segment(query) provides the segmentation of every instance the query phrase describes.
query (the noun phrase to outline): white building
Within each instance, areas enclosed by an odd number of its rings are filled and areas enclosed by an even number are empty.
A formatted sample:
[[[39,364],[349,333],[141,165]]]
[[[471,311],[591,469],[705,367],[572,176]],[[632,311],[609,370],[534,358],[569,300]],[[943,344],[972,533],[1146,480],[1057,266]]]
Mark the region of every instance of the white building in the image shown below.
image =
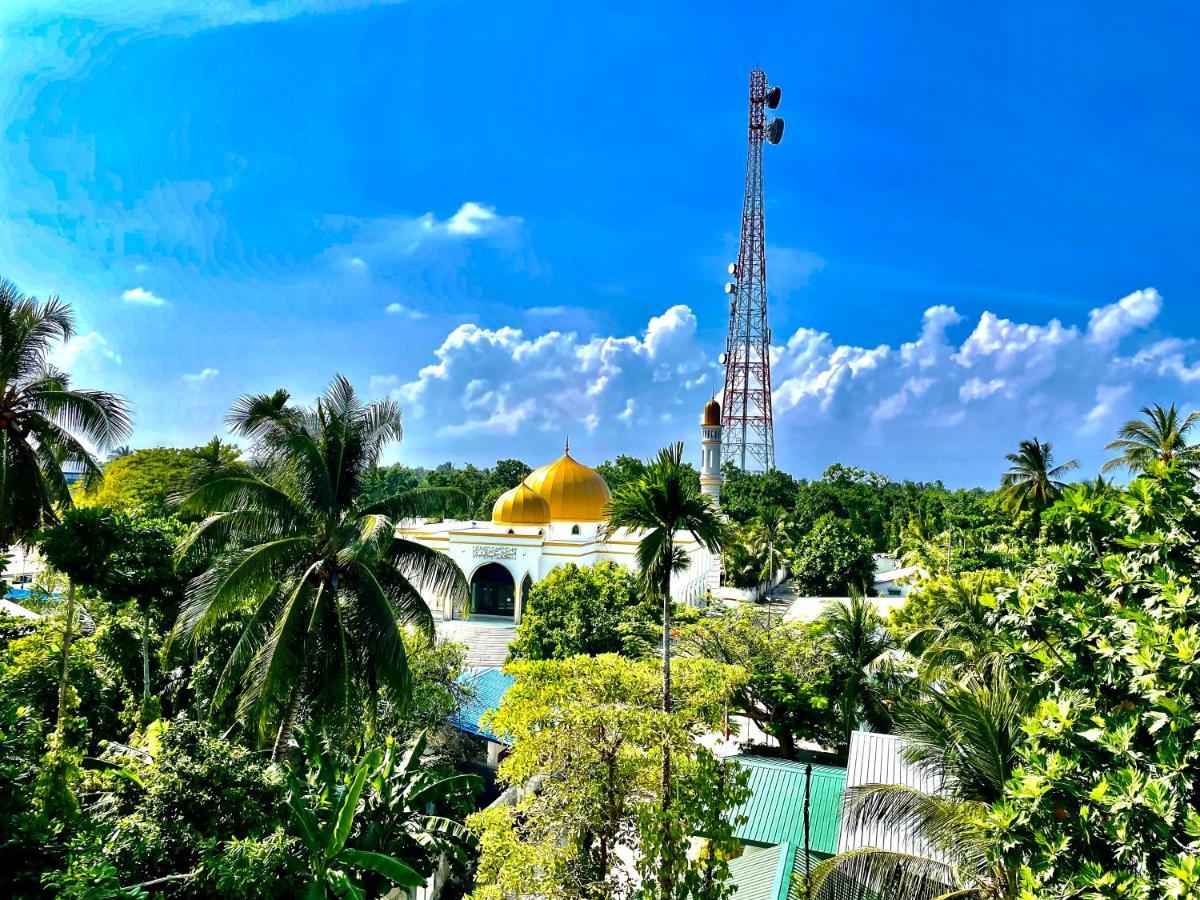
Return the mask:
[[[471,592],[470,615],[505,617],[519,623],[527,591],[556,567],[569,563],[588,566],[607,559],[635,569],[639,535],[622,529],[606,533],[603,514],[612,494],[600,474],[571,457],[568,445],[560,458],[536,469],[519,485],[502,495],[494,505],[491,522],[465,521],[419,522],[399,528],[399,535],[449,555],[467,577]],[[718,581],[721,560],[688,535],[680,535],[676,543],[690,558],[690,566],[672,580],[672,596],[679,602],[696,604]],[[711,399],[705,408],[702,426],[701,490],[718,500],[721,484],[721,426],[719,405]],[[443,601],[442,615],[447,619],[464,613],[446,608]]]

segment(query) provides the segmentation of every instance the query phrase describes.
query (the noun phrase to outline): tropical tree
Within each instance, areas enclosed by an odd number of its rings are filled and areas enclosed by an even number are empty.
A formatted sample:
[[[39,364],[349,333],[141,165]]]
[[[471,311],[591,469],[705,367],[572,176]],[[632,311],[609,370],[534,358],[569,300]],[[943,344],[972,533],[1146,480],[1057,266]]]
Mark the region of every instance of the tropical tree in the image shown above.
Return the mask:
[[[687,653],[743,669],[748,677],[734,693],[733,708],[748,717],[765,733],[778,739],[780,756],[795,760],[798,740],[812,741],[827,746],[840,740],[840,727],[830,712],[830,697],[835,691],[826,645],[812,623],[781,622],[772,627],[764,627],[769,620],[760,609],[747,605],[730,610],[719,610],[681,627],[677,645]]]
[[[834,601],[828,603],[818,620],[828,654],[834,683],[840,685],[834,698],[840,727],[838,746],[843,753],[848,749],[851,732],[865,721],[880,724],[887,722],[888,716],[879,682],[873,676],[872,671],[878,662],[894,647],[894,643],[872,601],[859,594],[851,596],[848,602]]]
[[[61,737],[68,709],[70,647],[74,636],[77,588],[82,587],[99,587],[107,577],[106,566],[110,558],[120,545],[122,530],[112,512],[103,508],[79,508],[68,511],[61,522],[47,530],[42,536],[40,544],[41,553],[49,564],[67,577],[68,583],[61,649],[61,664],[56,734]]]
[[[873,582],[875,567],[870,541],[854,530],[850,521],[827,513],[817,520],[811,530],[799,537],[789,549],[786,557],[793,582],[800,593],[812,596],[846,596],[855,591],[863,592]]]
[[[666,741],[673,751],[673,805],[669,812],[672,899],[716,900],[727,894],[725,861],[737,845],[732,836],[737,825],[730,813],[748,796],[736,766],[717,760],[698,738],[719,728],[727,704],[746,677],[741,670],[705,659],[678,659],[673,662],[680,698],[669,715],[660,709],[660,674],[653,659],[637,660],[606,654],[545,661],[519,661],[508,666],[516,681],[487,722],[489,729],[511,741],[511,752],[500,765],[499,778],[510,787],[503,801],[467,819],[480,836],[481,852],[473,900],[514,900],[531,897],[655,897],[664,876],[660,794],[660,754]],[[688,860],[687,843],[692,835],[704,835],[709,851],[702,859]],[[621,861],[623,848],[634,856],[642,881],[636,892]]]
[[[761,542],[764,558],[764,566],[761,576],[770,587],[774,586],[777,573],[782,570],[785,558],[784,551],[788,544],[791,525],[784,508],[773,504],[763,509],[757,517],[751,531]]]
[[[28,539],[39,527],[57,521],[58,511],[71,505],[70,487],[63,471],[65,465],[82,472],[86,483],[98,480],[102,471],[87,443],[102,449],[127,437],[132,423],[123,400],[108,392],[72,388],[68,375],[49,364],[49,354],[56,341],[67,341],[75,334],[72,310],[55,296],[43,302],[20,294],[10,282],[0,281],[0,547]]]
[[[717,507],[710,497],[701,493],[693,470],[683,463],[683,443],[679,442],[662,450],[648,465],[643,476],[619,489],[613,496],[607,511],[606,531],[624,528],[640,534],[637,553],[640,576],[647,592],[660,596],[663,610],[663,661],[662,710],[669,715],[672,707],[671,682],[671,576],[687,564],[675,546],[676,535],[689,534],[712,554],[719,553],[725,534],[725,525]],[[664,741],[662,759],[662,789],[663,822],[667,823],[671,800],[670,746]],[[662,859],[662,898],[671,898],[673,872],[679,860]],[[663,847],[670,845],[664,837]]]
[[[995,626],[996,591],[1013,586],[1013,579],[1004,572],[996,570],[980,570],[953,575],[938,576],[925,580],[909,595],[904,616],[896,616],[893,621],[917,618],[922,621],[913,621],[904,640],[904,648],[917,659],[929,680],[964,671],[986,673],[1003,665],[1011,644]]]
[[[1200,465],[1200,446],[1188,442],[1189,433],[1200,419],[1200,411],[1193,411],[1183,418],[1173,402],[1167,409],[1157,404],[1141,408],[1142,418],[1129,420],[1118,430],[1119,437],[1106,445],[1106,449],[1118,451],[1118,455],[1104,464],[1102,471],[1126,468],[1136,473],[1144,472],[1149,461],[1169,462],[1177,459],[1182,466],[1190,468]]]
[[[1070,898],[1179,898],[1200,896],[1200,799],[1195,788],[1200,782],[1200,696],[1200,611],[1195,586],[1200,575],[1200,515],[1194,475],[1177,461],[1148,463],[1147,472],[1117,494],[1118,510],[1094,531],[1083,518],[1065,543],[1048,551],[1023,577],[1016,591],[999,595],[997,627],[1011,634],[1019,646],[1011,661],[1041,700],[1026,722],[1019,760],[1004,801],[994,809],[991,835],[998,851],[1019,853],[1023,860],[1021,900],[1066,900]]]
[[[362,404],[348,381],[339,375],[311,409],[293,405],[286,391],[240,398],[227,418],[232,431],[253,442],[253,462],[219,462],[207,471],[183,500],[182,509],[206,515],[180,545],[179,559],[204,561],[201,573],[190,581],[173,636],[195,643],[223,620],[248,608],[248,619],[216,685],[215,704],[240,691],[238,713],[262,735],[275,730],[274,756],[284,752],[301,708],[335,731],[375,701],[379,687],[403,704],[410,688],[402,626],[412,624],[431,634],[433,624],[425,593],[447,597],[456,607],[466,602],[467,586],[461,571],[448,556],[395,535],[397,521],[425,510],[442,491],[416,491],[367,500],[363,488],[383,449],[401,438],[400,409],[390,401]]]
[[[868,888],[880,900],[931,900],[936,897],[969,900],[1003,900],[1016,896],[1017,862],[992,851],[995,843],[988,829],[992,806],[1003,798],[1006,786],[1016,767],[1025,719],[1037,704],[1028,687],[1014,684],[1002,669],[987,678],[969,677],[962,681],[929,685],[918,697],[897,705],[893,729],[903,740],[902,757],[923,787],[912,784],[868,784],[847,790],[844,828],[881,827],[900,834],[918,853],[871,847],[850,850],[818,865],[813,872],[812,896],[825,896],[821,886],[849,882]]]
[[[1017,452],[1006,456],[1011,468],[1001,478],[1001,497],[1005,509],[1011,513],[1030,511],[1032,515],[1035,531],[1040,531],[1041,513],[1060,497],[1066,484],[1061,477],[1079,466],[1074,459],[1055,466],[1051,442],[1042,442],[1036,437],[1030,440],[1021,441]]]
[[[580,566],[573,563],[557,567],[532,587],[509,651],[510,659],[561,659],[580,654],[595,655],[614,652],[635,655],[651,641],[657,643],[658,622],[656,605],[639,586],[636,578],[627,567],[604,560],[594,565]]]

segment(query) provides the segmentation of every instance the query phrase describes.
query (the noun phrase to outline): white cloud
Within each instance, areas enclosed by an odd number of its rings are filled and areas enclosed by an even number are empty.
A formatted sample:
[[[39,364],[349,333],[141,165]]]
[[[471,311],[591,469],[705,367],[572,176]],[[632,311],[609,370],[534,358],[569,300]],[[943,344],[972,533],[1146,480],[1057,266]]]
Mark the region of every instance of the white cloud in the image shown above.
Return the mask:
[[[167,301],[151,291],[141,287],[135,287],[124,291],[122,295],[124,302],[135,305],[141,305],[153,307],[160,307],[166,305]]]
[[[190,383],[201,383],[212,379],[216,377],[220,374],[218,369],[210,367],[206,367],[196,373],[189,373],[182,376],[183,380]]]
[[[958,392],[960,400],[968,402],[985,399],[1003,388],[1006,382],[1000,378],[995,378],[985,382],[976,377],[972,377],[961,385]]]
[[[424,312],[416,309],[410,308],[398,302],[394,302],[385,307],[385,312],[392,315],[399,315],[414,320],[424,319],[428,315]]]
[[[1089,341],[1105,346],[1112,346],[1129,334],[1147,325],[1156,318],[1161,310],[1162,303],[1161,296],[1153,287],[1133,292],[1115,303],[1092,310],[1089,316],[1087,335]]]
[[[335,237],[335,244],[329,251],[334,260],[350,258],[365,267],[375,262],[406,258],[427,250],[479,240],[510,241],[522,229],[522,218],[498,214],[494,207],[474,201],[466,201],[447,219],[438,219],[432,211],[417,216],[389,215],[365,220],[342,216],[327,216],[324,221]]]
[[[1096,391],[1096,401],[1094,405],[1084,418],[1081,430],[1086,434],[1094,434],[1110,422],[1118,408],[1129,396],[1134,388],[1131,384],[1115,385],[1100,385]]]
[[[50,361],[56,367],[70,372],[81,364],[107,360],[119,365],[123,362],[121,355],[114,350],[107,339],[96,330],[84,334],[75,336],[71,340],[59,345],[51,352]]]
[[[0,6],[0,25],[30,26],[43,25],[65,16],[74,16],[106,26],[187,33],[230,25],[277,22],[305,15],[329,14],[341,11],[396,4],[403,0],[136,0],[71,0],[57,3],[44,0],[5,0]]]
[[[578,333],[553,330],[534,336],[512,326],[490,329],[471,323],[455,327],[436,352],[436,362],[421,368],[417,378],[401,384],[395,376],[376,376],[371,383],[373,393],[386,389],[405,406],[410,436],[424,426],[440,436],[484,434],[505,435],[538,433],[559,434],[567,430],[599,433],[615,423],[637,424],[642,410],[647,410],[646,422],[686,400],[684,385],[713,364],[696,344],[696,316],[686,306],[675,306],[650,319],[641,335],[581,337]]]
[[[803,327],[772,349],[776,446],[781,466],[811,477],[833,461],[856,462],[897,476],[942,477],[949,483],[977,483],[991,461],[998,477],[1006,453],[1032,434],[1053,441],[1062,459],[1080,458],[1086,472],[1100,466],[1106,432],[1144,403],[1178,399],[1191,407],[1200,404],[1200,341],[1168,340],[1139,347],[1154,320],[1142,312],[1112,345],[1091,340],[1084,322],[1020,322],[987,311],[969,323],[952,306],[932,306],[913,328],[913,338],[870,347],[836,343],[828,334]],[[580,459],[595,461],[621,453],[648,455],[667,442],[683,439],[694,452],[699,411],[721,379],[714,348],[701,340],[695,313],[680,304],[650,318],[637,333],[588,335],[548,327],[539,331],[465,324],[453,329],[416,377],[399,374],[373,376],[371,393],[394,396],[406,409],[406,449],[427,459],[520,456],[535,464],[552,457],[566,432],[577,438]],[[1106,320],[1108,307],[1098,306],[1090,321]]]
[[[475,236],[481,234],[498,219],[494,207],[487,206],[471,201],[462,204],[459,209],[445,224],[445,231],[452,235]]]
[[[1186,358],[1186,351],[1196,348],[1196,341],[1168,338],[1155,343],[1137,353],[1130,361],[1133,368],[1143,372],[1151,372],[1162,377],[1173,377],[1186,384],[1200,381],[1200,358],[1189,363]]]
[[[535,306],[525,310],[528,314],[536,316],[547,316],[547,317],[563,315],[569,311],[569,307],[562,305],[554,305],[552,306]]]

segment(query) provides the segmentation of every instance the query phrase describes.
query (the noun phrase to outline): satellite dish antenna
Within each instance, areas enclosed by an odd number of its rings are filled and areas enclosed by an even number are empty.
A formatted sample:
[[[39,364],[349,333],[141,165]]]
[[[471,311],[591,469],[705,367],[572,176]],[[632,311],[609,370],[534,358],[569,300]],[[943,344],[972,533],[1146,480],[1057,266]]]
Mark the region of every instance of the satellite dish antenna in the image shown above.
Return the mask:
[[[727,358],[727,354],[723,352],[719,355],[719,362],[721,365],[725,365]]]
[[[768,91],[766,97],[766,105],[772,110],[777,108],[781,99],[781,88],[778,86],[773,86]]]
[[[737,263],[730,263],[727,268],[728,274],[732,276],[737,276]]]
[[[767,130],[767,140],[772,144],[778,145],[781,142],[784,130],[784,120],[781,118],[773,118],[769,124]]]
[[[732,295],[736,290],[736,284],[730,282],[725,285],[725,293]]]

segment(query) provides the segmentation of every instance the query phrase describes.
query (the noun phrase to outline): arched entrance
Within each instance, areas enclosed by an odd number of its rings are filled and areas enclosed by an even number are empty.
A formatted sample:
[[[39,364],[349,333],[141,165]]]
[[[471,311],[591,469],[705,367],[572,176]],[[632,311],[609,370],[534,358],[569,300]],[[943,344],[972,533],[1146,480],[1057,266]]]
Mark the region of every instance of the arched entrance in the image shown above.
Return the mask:
[[[476,570],[471,579],[471,612],[479,615],[512,616],[514,611],[515,582],[512,576],[505,567],[497,563],[489,563]]]

